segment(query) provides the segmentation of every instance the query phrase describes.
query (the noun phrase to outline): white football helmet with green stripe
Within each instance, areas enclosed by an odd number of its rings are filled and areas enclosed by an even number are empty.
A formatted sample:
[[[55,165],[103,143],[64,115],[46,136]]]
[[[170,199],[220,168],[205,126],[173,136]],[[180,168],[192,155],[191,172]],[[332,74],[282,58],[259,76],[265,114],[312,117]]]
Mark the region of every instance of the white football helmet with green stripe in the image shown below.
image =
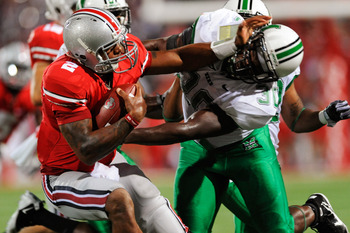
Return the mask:
[[[266,15],[271,16],[271,15],[268,9],[264,3],[260,0],[228,0],[224,6],[224,8],[234,11],[235,11],[240,14],[244,19],[249,18],[258,15]]]
[[[278,80],[278,79],[288,75],[297,69],[300,65],[303,58],[304,50],[302,42],[298,34],[292,29],[284,25],[278,24],[272,24],[262,28],[251,37],[246,45],[238,48],[236,54],[229,58],[224,63],[223,67],[229,74],[232,79],[238,79],[248,83],[264,83]]]
[[[130,31],[131,23],[131,14],[129,6],[126,2],[125,0],[78,0],[78,1],[76,5],[76,9],[79,10],[83,8],[90,7],[95,7],[104,9],[109,11],[116,16],[120,23],[123,25]]]
[[[302,42],[298,34],[292,29],[284,25],[278,24],[272,24],[274,25],[269,25],[261,29],[261,31],[264,35],[264,40],[266,44],[266,48],[267,50],[266,55],[264,55],[265,51],[258,52],[258,57],[261,64],[265,72],[273,72],[276,76],[280,78],[290,74],[301,64],[303,58],[304,50]],[[267,54],[270,58],[264,58]]]

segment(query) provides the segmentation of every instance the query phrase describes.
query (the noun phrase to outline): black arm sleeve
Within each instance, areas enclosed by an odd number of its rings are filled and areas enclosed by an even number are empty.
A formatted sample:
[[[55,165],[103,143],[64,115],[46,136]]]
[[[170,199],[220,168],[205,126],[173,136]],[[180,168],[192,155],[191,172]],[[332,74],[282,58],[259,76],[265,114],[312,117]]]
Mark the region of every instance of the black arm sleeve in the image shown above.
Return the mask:
[[[170,36],[167,40],[166,49],[168,50],[180,47],[181,46],[191,44],[192,34],[193,28],[192,26],[187,28],[184,31],[178,34]],[[178,40],[181,39],[181,43],[183,43],[179,45]]]
[[[173,49],[178,47],[177,44],[177,40],[180,34],[178,34],[170,36],[167,40],[166,47],[167,50]]]

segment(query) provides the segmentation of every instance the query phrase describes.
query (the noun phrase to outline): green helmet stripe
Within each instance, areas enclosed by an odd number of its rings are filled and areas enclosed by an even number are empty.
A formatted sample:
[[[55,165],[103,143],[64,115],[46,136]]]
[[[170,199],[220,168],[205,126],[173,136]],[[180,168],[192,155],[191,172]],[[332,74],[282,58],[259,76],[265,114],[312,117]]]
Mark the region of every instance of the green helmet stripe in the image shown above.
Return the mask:
[[[248,8],[248,0],[243,0],[242,7],[243,10],[247,10]]]
[[[304,49],[302,49],[297,53],[296,53],[292,56],[288,57],[283,60],[279,60],[280,65],[281,64],[288,61],[293,59],[303,53]]]
[[[262,28],[261,29],[262,32],[268,29],[273,28],[279,29],[282,27],[280,25],[272,24],[273,25],[269,25]]]
[[[237,9],[240,10],[246,10],[248,9],[249,1],[251,0],[240,0],[238,1],[238,5]]]
[[[276,54],[278,60],[282,59],[288,56],[290,56],[295,53],[299,51],[299,50],[303,48],[303,46],[302,42],[300,38],[298,38],[297,43],[298,44],[293,47],[283,52],[279,53]],[[291,45],[287,47],[293,46]]]
[[[79,0],[78,2],[77,0],[76,9],[76,10],[80,10],[80,9],[84,8],[85,4],[85,0]]]

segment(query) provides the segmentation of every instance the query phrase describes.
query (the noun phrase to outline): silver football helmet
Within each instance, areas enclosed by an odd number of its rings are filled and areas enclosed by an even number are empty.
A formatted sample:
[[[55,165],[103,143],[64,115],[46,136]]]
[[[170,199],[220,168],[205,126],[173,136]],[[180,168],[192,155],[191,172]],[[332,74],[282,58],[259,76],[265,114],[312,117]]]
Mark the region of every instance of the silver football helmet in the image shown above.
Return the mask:
[[[260,0],[230,0],[225,3],[224,8],[234,11],[235,11],[241,15],[244,19],[252,17],[258,15],[262,15],[271,16],[271,15],[268,9],[264,3]]]
[[[123,25],[130,31],[131,23],[131,15],[129,7],[125,0],[107,0],[109,1],[101,0],[78,0],[76,7],[76,11],[86,7],[95,7],[105,9],[109,11],[116,16],[120,23]]]
[[[74,11],[76,6],[77,0],[45,0],[47,8],[47,10],[45,13],[45,17],[49,20],[55,21],[61,24],[62,25],[64,25],[65,21],[72,15]]]
[[[229,58],[224,66],[232,79],[238,79],[248,83],[264,83],[278,80],[278,79],[288,75],[299,67],[303,58],[304,50],[302,42],[298,34],[293,30],[285,25],[277,24],[272,24],[262,28],[250,38],[247,44],[241,48],[238,49],[235,55]]]
[[[14,90],[19,90],[23,88],[27,84],[31,77],[31,69],[30,54],[28,44],[18,41],[6,45],[0,49],[0,77],[6,86]]]
[[[138,48],[135,42],[131,40],[127,40],[127,29],[121,25],[114,15],[110,12],[106,10],[98,8],[83,8],[72,15],[65,23],[63,33],[64,42],[68,50],[68,54],[84,65],[98,73],[108,73],[113,71],[116,73],[122,73],[132,69],[135,65],[138,58]],[[122,46],[124,51],[124,52],[110,58],[107,53],[116,46]]]

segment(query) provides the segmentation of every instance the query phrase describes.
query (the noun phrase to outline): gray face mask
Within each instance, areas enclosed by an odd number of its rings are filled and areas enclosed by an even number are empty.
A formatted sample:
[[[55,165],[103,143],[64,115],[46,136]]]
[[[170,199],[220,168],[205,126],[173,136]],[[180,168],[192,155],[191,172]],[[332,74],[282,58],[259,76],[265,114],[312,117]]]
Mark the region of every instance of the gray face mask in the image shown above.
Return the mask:
[[[271,63],[269,57],[264,38],[263,33],[257,32],[250,39],[246,45],[238,49],[235,55],[229,58],[226,63],[226,70],[228,73],[230,78],[240,80],[250,84],[257,83],[263,83],[272,82],[278,80],[278,77],[275,73]]]

